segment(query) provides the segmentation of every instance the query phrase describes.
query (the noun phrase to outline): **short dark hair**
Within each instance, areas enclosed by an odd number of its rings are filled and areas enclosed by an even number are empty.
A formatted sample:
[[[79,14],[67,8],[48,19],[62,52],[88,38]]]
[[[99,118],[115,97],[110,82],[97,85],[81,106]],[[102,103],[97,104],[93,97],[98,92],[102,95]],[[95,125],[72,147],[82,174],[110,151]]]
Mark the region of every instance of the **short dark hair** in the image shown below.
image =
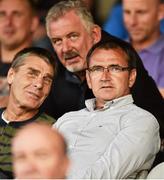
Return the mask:
[[[15,56],[12,62],[11,67],[12,68],[16,70],[21,66],[24,64],[25,57],[27,57],[31,55],[35,55],[43,59],[47,64],[51,65],[54,71],[54,75],[55,75],[57,70],[56,71],[57,67],[57,62],[53,55],[52,56],[51,52],[43,48],[37,47],[28,47],[30,48],[25,48],[18,52]]]
[[[117,39],[116,39],[112,38],[114,39],[102,40],[94,45],[92,47],[89,51],[87,55],[87,64],[88,68],[89,66],[90,59],[93,53],[96,49],[107,49],[105,50],[112,49],[121,49],[125,54],[126,55],[129,68],[132,69],[136,68],[137,60],[138,60],[138,56],[136,56],[136,53],[134,49],[127,43],[123,41],[117,41]]]

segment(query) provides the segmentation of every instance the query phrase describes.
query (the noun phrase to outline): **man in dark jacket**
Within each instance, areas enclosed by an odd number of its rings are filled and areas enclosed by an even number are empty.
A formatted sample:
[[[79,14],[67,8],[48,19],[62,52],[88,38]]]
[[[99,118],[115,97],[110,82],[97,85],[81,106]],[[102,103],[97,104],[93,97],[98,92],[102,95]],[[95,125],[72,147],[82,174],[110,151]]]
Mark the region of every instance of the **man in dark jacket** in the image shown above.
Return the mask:
[[[86,65],[86,56],[88,51],[92,46],[94,44],[101,40],[108,39],[112,41],[116,41],[120,43],[124,43],[132,48],[134,48],[131,45],[111,35],[101,31],[101,29],[98,25],[94,24],[92,16],[85,6],[81,1],[75,1],[70,0],[66,1],[62,1],[53,6],[49,11],[46,18],[46,23],[47,33],[51,41],[55,51],[59,59],[59,64],[58,75],[57,75],[53,85],[52,90],[45,107],[47,112],[54,117],[57,118],[67,112],[75,110],[79,110],[85,106],[85,99],[91,98],[93,95],[87,86],[86,81],[85,75]],[[157,88],[153,80],[148,74],[144,67],[140,58],[136,53],[137,58],[138,56],[137,69],[137,78],[135,83],[132,89],[132,95],[134,99],[135,104],[151,112],[157,118],[160,125],[161,131],[161,136],[163,137],[164,104],[164,101]]]

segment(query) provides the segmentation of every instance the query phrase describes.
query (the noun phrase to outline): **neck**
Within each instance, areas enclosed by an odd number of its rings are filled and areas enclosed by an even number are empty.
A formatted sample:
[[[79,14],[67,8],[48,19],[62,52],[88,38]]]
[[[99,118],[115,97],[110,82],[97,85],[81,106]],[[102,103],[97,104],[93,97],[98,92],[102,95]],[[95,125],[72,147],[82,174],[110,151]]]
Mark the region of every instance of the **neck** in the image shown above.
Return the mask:
[[[7,63],[11,63],[16,53],[25,48],[30,46],[32,43],[32,41],[30,40],[28,41],[22,45],[18,47],[14,48],[8,48],[5,46],[1,45],[1,58],[2,62]]]
[[[152,38],[147,39],[149,38],[146,39],[145,37],[145,39],[141,41],[136,41],[135,43],[132,39],[131,42],[133,46],[136,50],[136,51],[140,51],[149,47],[155,43],[160,37],[161,33],[160,35],[160,32],[155,32],[157,33],[153,33],[155,34],[150,37]]]
[[[106,102],[102,101],[98,100],[100,101],[96,100],[95,105],[95,109],[103,109],[105,104],[105,103]]]
[[[8,104],[6,109],[4,113],[4,115],[5,119],[11,122],[17,122],[24,121],[30,119],[35,116],[38,112],[40,110],[36,109],[33,109],[33,110],[17,106],[9,104]]]

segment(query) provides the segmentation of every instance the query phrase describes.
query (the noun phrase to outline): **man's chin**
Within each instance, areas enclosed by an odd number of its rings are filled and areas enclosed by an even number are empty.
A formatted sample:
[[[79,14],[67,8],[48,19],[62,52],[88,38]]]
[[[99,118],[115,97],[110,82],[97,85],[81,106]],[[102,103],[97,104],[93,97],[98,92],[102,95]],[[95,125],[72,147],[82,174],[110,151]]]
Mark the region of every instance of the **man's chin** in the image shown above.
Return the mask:
[[[43,176],[39,175],[35,174],[36,175],[29,175],[25,176],[27,175],[18,177],[17,176],[16,180],[20,179],[23,180],[28,179],[28,180],[41,179],[45,179],[41,177]]]
[[[67,66],[66,69],[71,72],[74,73],[79,72],[84,70],[84,68],[80,67]]]

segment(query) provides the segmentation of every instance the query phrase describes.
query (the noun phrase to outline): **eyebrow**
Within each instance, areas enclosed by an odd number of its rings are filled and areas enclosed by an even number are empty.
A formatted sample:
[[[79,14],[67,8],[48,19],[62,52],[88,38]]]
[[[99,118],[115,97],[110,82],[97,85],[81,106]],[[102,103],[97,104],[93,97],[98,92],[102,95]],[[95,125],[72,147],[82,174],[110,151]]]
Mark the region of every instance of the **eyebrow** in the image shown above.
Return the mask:
[[[63,37],[69,37],[73,35],[79,35],[81,33],[75,32],[69,32],[69,33],[63,36],[60,36],[52,37],[51,40],[63,39]]]
[[[40,71],[36,69],[35,69],[32,67],[28,67],[28,70],[33,71],[31,72],[38,73],[39,75]],[[53,75],[49,74],[51,73],[46,73],[46,76],[50,78],[51,79],[53,79]]]

